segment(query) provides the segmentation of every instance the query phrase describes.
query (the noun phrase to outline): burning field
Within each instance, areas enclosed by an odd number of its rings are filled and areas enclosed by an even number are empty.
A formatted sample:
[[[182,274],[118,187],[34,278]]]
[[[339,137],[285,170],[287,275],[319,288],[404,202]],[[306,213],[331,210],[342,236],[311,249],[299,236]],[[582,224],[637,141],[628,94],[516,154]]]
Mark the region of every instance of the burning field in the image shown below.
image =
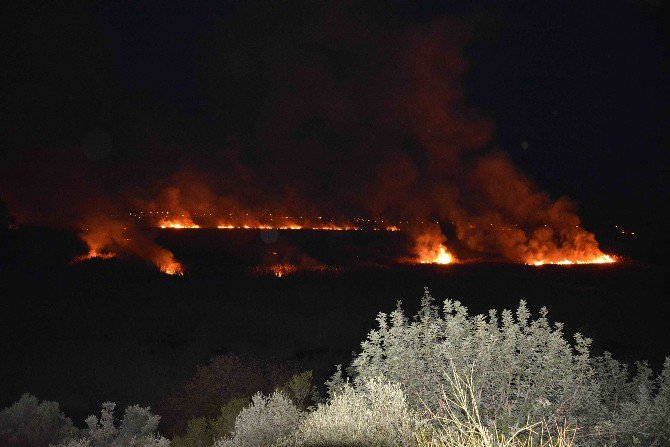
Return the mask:
[[[279,278],[301,271],[325,271],[360,264],[362,260],[377,265],[412,264],[447,264],[495,261],[541,266],[547,264],[563,265],[584,264],[604,264],[616,262],[616,257],[601,252],[593,235],[578,226],[564,233],[562,245],[556,245],[554,232],[544,227],[536,232],[530,249],[526,248],[524,257],[518,258],[501,257],[500,253],[475,251],[467,242],[456,237],[449,246],[444,232],[458,233],[453,221],[444,226],[437,222],[391,222],[382,220],[357,218],[349,222],[337,221],[320,216],[313,218],[268,215],[252,219],[247,213],[238,221],[231,213],[223,219],[211,214],[201,216],[164,211],[129,213],[131,223],[108,224],[114,220],[102,221],[97,227],[83,229],[79,235],[88,247],[88,253],[76,257],[72,262],[84,262],[89,259],[110,259],[118,257],[135,257],[144,259],[156,266],[161,272],[172,275],[183,275],[185,269],[172,252],[156,241],[160,239],[180,240],[178,233],[189,233],[183,240],[193,240],[199,237],[209,240],[239,239],[264,242],[260,246],[238,255],[244,265],[253,263],[256,274],[273,274]],[[348,235],[345,245],[349,244],[346,255],[336,255],[338,265],[333,265],[324,260],[334,257],[320,250],[316,256],[300,245],[299,241],[310,240],[309,246],[318,238],[322,244],[328,235]],[[379,235],[386,235],[384,244],[392,244],[381,254],[377,246],[377,256],[362,249],[366,239],[380,241]],[[518,228],[495,228],[491,223],[486,230],[493,238],[498,233],[523,239],[526,235]]]
[[[375,63],[363,67],[354,82],[338,82],[334,72],[312,72],[310,59],[295,58],[287,69],[285,60],[268,60],[267,70],[281,69],[276,95],[266,98],[255,126],[238,135],[232,131],[216,144],[201,148],[191,141],[188,150],[166,142],[136,140],[132,144],[142,155],[103,159],[91,156],[89,144],[48,151],[29,149],[8,160],[13,168],[1,173],[0,192],[18,223],[77,228],[89,252],[77,258],[140,258],[167,274],[181,275],[185,269],[180,257],[156,241],[160,231],[211,230],[306,231],[402,233],[410,245],[391,262],[449,264],[474,260],[499,261],[529,265],[611,263],[617,258],[601,250],[594,234],[582,226],[575,203],[566,197],[553,198],[520,169],[506,153],[494,146],[494,125],[490,119],[467,104],[460,84],[468,66],[463,54],[468,35],[458,24],[444,19],[420,29],[407,28],[394,33],[380,32],[373,51]]]
[[[537,260],[510,260],[491,253],[485,254],[473,250],[457,239],[449,243],[438,223],[417,222],[416,227],[397,222],[380,228],[380,222],[358,220],[356,225],[329,222],[318,224],[305,220],[299,222],[283,216],[280,224],[269,223],[209,225],[204,221],[172,217],[168,226],[165,219],[149,226],[118,227],[120,232],[110,243],[99,243],[98,234],[90,230],[82,232],[80,236],[89,248],[88,252],[74,258],[73,263],[83,263],[91,259],[104,260],[143,259],[154,265],[163,273],[171,275],[182,275],[186,272],[197,274],[209,271],[224,269],[230,272],[250,273],[257,276],[273,276],[280,278],[302,273],[340,273],[348,269],[384,268],[406,265],[435,265],[446,269],[456,264],[496,263],[523,264],[535,268],[550,264],[561,266],[616,263],[617,258],[597,251],[569,258],[557,254]],[[142,240],[146,247],[153,247],[148,258],[146,252],[134,250],[133,241]],[[140,214],[138,220],[147,219]]]

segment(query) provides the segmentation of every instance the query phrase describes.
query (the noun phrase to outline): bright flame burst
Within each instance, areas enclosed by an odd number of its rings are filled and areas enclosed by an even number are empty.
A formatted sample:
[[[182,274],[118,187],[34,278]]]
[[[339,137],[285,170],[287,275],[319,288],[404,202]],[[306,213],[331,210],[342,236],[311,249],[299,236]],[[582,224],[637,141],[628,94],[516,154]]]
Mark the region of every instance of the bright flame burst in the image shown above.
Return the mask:
[[[184,272],[183,268],[180,263],[176,261],[173,261],[166,264],[158,266],[160,271],[165,274],[169,275],[173,275],[182,276]]]
[[[439,244],[437,253],[428,253],[421,256],[420,263],[426,264],[430,263],[435,264],[449,264],[457,262],[456,258],[448,251],[445,245]]]
[[[588,260],[571,260],[565,259],[557,261],[552,261],[550,262],[543,260],[534,261],[530,263],[527,263],[527,265],[541,266],[546,264],[559,265],[589,264],[601,264],[616,263],[616,258],[609,255],[604,254],[598,257]]]

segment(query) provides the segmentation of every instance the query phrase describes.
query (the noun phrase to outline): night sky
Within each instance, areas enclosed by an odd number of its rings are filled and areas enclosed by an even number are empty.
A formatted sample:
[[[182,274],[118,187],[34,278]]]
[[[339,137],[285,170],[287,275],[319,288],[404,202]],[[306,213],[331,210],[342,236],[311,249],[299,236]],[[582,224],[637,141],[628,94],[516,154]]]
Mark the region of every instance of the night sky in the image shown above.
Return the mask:
[[[64,184],[88,175],[106,177],[101,187],[114,194],[142,178],[164,179],[185,164],[204,171],[226,161],[216,157],[232,148],[249,167],[263,169],[263,161],[276,137],[269,128],[286,124],[272,113],[289,88],[299,96],[320,94],[308,86],[301,91],[301,81],[319,74],[330,78],[318,85],[360,83],[361,95],[380,79],[372,72],[383,63],[387,44],[408,30],[426,28],[446,17],[455,22],[468,66],[462,81],[464,102],[493,123],[494,131],[486,145],[503,149],[551,197],[566,195],[580,203],[580,213],[587,223],[600,226],[617,223],[643,232],[666,228],[661,215],[667,203],[668,90],[666,32],[660,21],[662,7],[652,2],[535,2],[504,6],[494,2],[473,2],[469,6],[406,2],[327,3],[191,2],[166,6],[163,2],[120,2],[27,2],[3,7],[2,120],[3,171],[41,177],[57,172]],[[331,151],[341,149],[343,137],[355,145],[365,140],[366,125],[332,129],[317,118],[293,129],[316,133]],[[53,168],[80,151],[95,162],[85,168],[93,173],[59,173],[76,168]],[[13,195],[22,187],[13,182],[2,181],[3,196]],[[71,186],[46,181],[42,189],[70,191]],[[325,184],[319,194],[328,195],[333,185]],[[374,103],[383,88],[364,100]],[[358,106],[365,118],[365,104]]]

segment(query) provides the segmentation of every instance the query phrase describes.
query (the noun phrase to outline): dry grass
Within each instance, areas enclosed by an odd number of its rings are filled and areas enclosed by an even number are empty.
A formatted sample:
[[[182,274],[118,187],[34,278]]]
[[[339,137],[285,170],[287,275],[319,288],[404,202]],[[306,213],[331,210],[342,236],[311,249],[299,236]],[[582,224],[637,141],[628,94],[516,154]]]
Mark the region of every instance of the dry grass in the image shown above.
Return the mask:
[[[461,377],[453,368],[451,374],[445,374],[450,388],[449,396],[442,389],[442,402],[440,415],[428,409],[429,416],[432,423],[432,429],[422,430],[416,434],[419,447],[573,447],[576,430],[570,428],[566,425],[550,430],[545,422],[528,423],[523,426],[506,430],[499,429],[495,423],[487,424],[481,419],[471,374],[466,378]]]

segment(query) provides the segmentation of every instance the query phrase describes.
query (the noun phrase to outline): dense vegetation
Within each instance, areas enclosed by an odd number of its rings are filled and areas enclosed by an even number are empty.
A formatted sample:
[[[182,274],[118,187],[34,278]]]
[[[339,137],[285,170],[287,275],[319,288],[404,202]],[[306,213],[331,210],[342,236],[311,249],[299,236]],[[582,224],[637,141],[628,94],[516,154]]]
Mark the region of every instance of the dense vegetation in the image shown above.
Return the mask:
[[[90,416],[86,421],[87,428],[77,429],[54,402],[41,402],[27,394],[0,413],[0,444],[10,446],[117,447],[174,447],[331,446],[414,446],[418,447],[493,446],[661,446],[670,444],[670,358],[666,358],[662,371],[656,378],[646,363],[637,363],[632,369],[607,354],[592,358],[589,349],[591,341],[577,333],[569,341],[559,323],[550,323],[546,308],[533,318],[523,300],[515,312],[507,310],[472,317],[459,301],[446,300],[438,307],[426,289],[418,314],[409,319],[400,308],[377,317],[378,327],[370,332],[345,374],[340,366],[326,384],[327,396],[321,399],[315,391],[310,372],[296,373],[287,366],[271,366],[233,356],[216,357],[210,365],[200,368],[182,391],[162,401],[158,413],[165,416],[162,431],[171,435],[171,441],[157,433],[160,417],[139,406],[128,407],[119,421],[114,416],[114,403],[103,403],[100,417]]]

